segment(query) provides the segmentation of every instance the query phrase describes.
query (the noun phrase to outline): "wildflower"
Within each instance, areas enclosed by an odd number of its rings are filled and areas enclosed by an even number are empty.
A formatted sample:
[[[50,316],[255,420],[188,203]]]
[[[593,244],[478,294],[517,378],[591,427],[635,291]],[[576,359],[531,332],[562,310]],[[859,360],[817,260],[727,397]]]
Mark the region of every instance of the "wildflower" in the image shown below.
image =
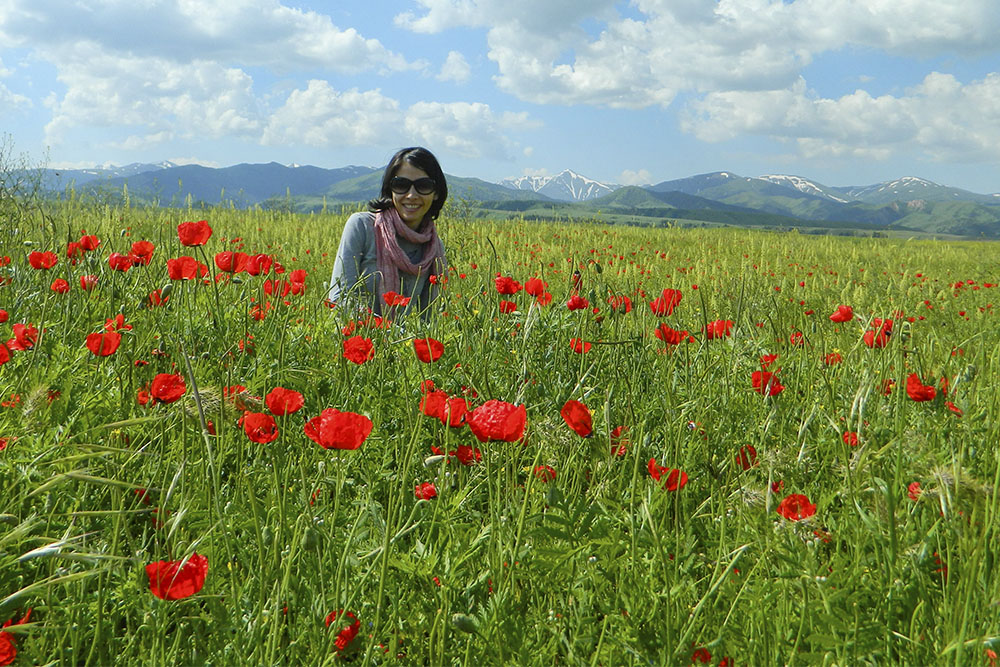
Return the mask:
[[[203,265],[194,258],[189,256],[181,256],[181,257],[169,259],[166,261],[169,279],[174,280],[191,280],[204,274],[199,271]]]
[[[936,388],[931,385],[924,385],[916,373],[908,375],[906,387],[907,395],[913,400],[917,402],[923,402],[933,400],[937,394]]]
[[[172,403],[180,399],[186,391],[186,385],[182,376],[177,374],[170,374],[162,373],[155,376],[150,387],[150,394],[152,398],[158,402],[167,404]]]
[[[560,414],[567,425],[575,432],[582,437],[589,437],[592,433],[592,417],[590,412],[586,405],[581,402],[571,399],[565,403],[561,410]]]
[[[620,296],[613,296],[609,297],[608,302],[609,305],[614,312],[629,313],[632,309],[632,303],[630,297],[624,295]]]
[[[798,521],[813,516],[816,512],[816,506],[810,503],[806,495],[799,494],[791,494],[780,502],[776,510],[778,514],[787,519],[793,521]]]
[[[710,340],[713,339],[731,336],[731,331],[734,323],[730,320],[717,320],[707,324],[704,328],[706,338]]]
[[[449,456],[454,456],[459,462],[461,464],[465,466],[471,466],[481,460],[482,456],[481,451],[477,448],[465,445],[459,445],[455,451],[449,452]]]
[[[763,395],[771,396],[775,396],[781,393],[785,387],[781,385],[776,374],[768,371],[754,371],[752,374],[752,385],[755,391]]]
[[[680,290],[668,289],[663,289],[661,296],[649,303],[652,312],[658,316],[671,315],[676,307],[682,299],[682,294]]]
[[[748,444],[741,447],[738,452],[736,458],[736,463],[745,471],[758,464],[757,456],[757,452],[753,445]]]
[[[424,363],[431,363],[438,360],[442,356],[444,349],[443,344],[439,341],[429,338],[420,338],[414,339],[413,343],[414,349],[418,359]]]
[[[921,485],[919,481],[914,481],[909,484],[907,488],[907,494],[910,500],[914,502],[918,501],[922,491]]]
[[[15,336],[7,341],[7,347],[11,350],[24,351],[32,348],[37,341],[38,335],[38,330],[31,324],[16,323],[11,326]]]
[[[694,341],[689,332],[685,330],[681,331],[673,329],[664,323],[661,323],[654,332],[654,335],[668,345],[678,345],[686,340],[690,341]]]
[[[832,352],[826,354],[824,358],[825,365],[830,366],[835,365],[842,362],[842,356],[837,352]]]
[[[12,633],[0,630],[0,665],[7,665],[12,664],[17,655],[15,640],[16,636]],[[29,622],[32,611],[30,607],[25,615],[20,620],[15,622],[13,618],[6,621],[2,627],[5,628],[15,625],[20,625]]]
[[[133,261],[130,255],[114,252],[110,254],[108,261],[109,267],[113,270],[123,272],[128,271],[133,265]]]
[[[495,285],[497,293],[504,295],[512,295],[521,290],[521,284],[511,277],[503,276],[497,276],[495,279]]]
[[[688,483],[688,477],[687,473],[680,470],[656,465],[655,458],[650,458],[647,468],[652,478],[658,482],[663,479],[663,488],[668,491],[676,491],[681,489]]]
[[[499,311],[503,314],[509,314],[514,312],[517,310],[517,306],[516,302],[507,300],[501,300],[499,304]]]
[[[342,412],[332,408],[325,408],[320,415],[309,420],[304,426],[304,432],[310,439],[326,449],[334,449],[357,450],[372,432],[373,424],[367,416],[350,412]]]
[[[836,311],[830,316],[830,320],[836,323],[845,323],[851,321],[854,316],[853,310],[851,306],[843,305],[839,305]]]
[[[42,252],[38,251],[34,251],[30,253],[28,258],[30,266],[34,269],[39,270],[47,270],[51,268],[57,263],[58,259],[57,255],[53,252],[49,251]]]
[[[184,222],[179,224],[177,228],[178,237],[182,245],[187,246],[201,246],[206,244],[212,233],[212,229],[205,220],[195,222]]]
[[[535,467],[533,472],[534,476],[543,482],[547,483],[554,480],[557,475],[555,470],[550,465],[540,465]]]
[[[352,362],[359,365],[371,360],[374,356],[374,351],[372,342],[370,339],[359,336],[354,336],[343,341],[343,357]]]
[[[185,561],[160,561],[147,565],[145,569],[149,582],[150,590],[157,598],[169,600],[177,600],[192,596],[202,590],[208,569],[208,560],[206,556],[194,553]]]
[[[570,341],[570,347],[575,353],[580,354],[586,353],[591,350],[592,344],[588,342],[573,337]]]
[[[842,439],[845,444],[849,446],[854,447],[859,444],[859,437],[857,433],[851,431],[847,431],[842,434]]]
[[[344,652],[359,633],[360,627],[360,622],[352,612],[345,612],[341,609],[339,612],[335,611],[327,615],[325,623],[328,628],[338,617],[350,619],[352,622],[341,629],[338,633],[335,643],[336,648],[338,652]]]
[[[277,416],[283,416],[294,413],[304,406],[304,398],[301,393],[281,387],[274,387],[265,397],[265,403],[271,413]]]
[[[92,289],[97,285],[98,281],[98,277],[95,275],[81,275],[79,279],[79,283],[82,290],[88,291]]]
[[[65,279],[59,278],[53,281],[50,287],[51,291],[61,294],[69,292],[70,288],[68,283]]]
[[[244,427],[244,431],[248,438],[253,442],[261,444],[266,444],[274,441],[279,435],[276,423],[273,417],[265,413],[248,412],[240,418],[239,422]]]
[[[111,356],[118,348],[121,341],[121,334],[116,331],[107,331],[103,333],[91,333],[86,338],[86,347],[96,356]]]
[[[577,294],[573,294],[567,303],[568,310],[572,311],[585,309],[589,308],[589,301]]]
[[[467,415],[466,420],[470,428],[479,441],[498,440],[512,442],[520,440],[523,436],[526,423],[526,410],[524,405],[517,406],[503,401],[493,399],[476,408]]]
[[[391,307],[396,306],[405,307],[410,303],[411,299],[410,297],[406,297],[393,291],[388,291],[383,294],[383,299],[386,305]]]
[[[545,291],[548,285],[549,284],[536,277],[535,278],[531,278],[524,283],[523,289],[528,294],[535,297],[540,297]]]
[[[10,359],[10,354],[8,349],[4,343],[0,343],[0,365],[7,363]]]
[[[133,243],[129,252],[129,256],[134,265],[140,265],[147,266],[150,264],[155,248],[154,244],[145,240],[141,240]]]
[[[425,483],[417,484],[415,488],[415,495],[418,500],[429,500],[437,496],[436,486],[432,483],[426,482]]]
[[[616,427],[611,431],[610,435],[611,455],[624,456],[626,453],[629,441],[626,435],[627,431],[629,430],[627,426],[621,425]]]

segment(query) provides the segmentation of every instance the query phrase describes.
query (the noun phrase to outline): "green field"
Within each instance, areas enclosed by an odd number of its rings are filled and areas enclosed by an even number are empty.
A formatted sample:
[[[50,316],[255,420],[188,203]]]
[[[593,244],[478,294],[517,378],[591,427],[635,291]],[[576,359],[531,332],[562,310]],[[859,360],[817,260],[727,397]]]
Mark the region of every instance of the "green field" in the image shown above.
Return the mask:
[[[102,206],[68,201],[0,228],[0,338],[9,354],[0,372],[0,624],[13,618],[0,647],[16,646],[15,664],[592,664],[987,664],[1000,648],[1000,577],[996,577],[1000,471],[1000,342],[997,244],[805,235],[724,228],[679,229],[444,218],[438,222],[451,264],[434,314],[388,325],[324,301],[344,215]],[[463,398],[479,432],[508,438],[481,441],[465,422],[451,428],[431,415],[428,380],[451,400],[454,417]],[[223,273],[215,256],[226,251],[273,259],[267,274]],[[350,434],[332,410],[367,416],[372,432],[354,449],[321,448]],[[525,408],[527,424],[480,425],[491,400]],[[114,271],[108,261],[142,239],[155,245],[150,263]],[[279,386],[302,394],[302,409],[272,419],[266,396]],[[498,294],[496,277],[545,281],[550,304],[524,292]],[[205,219],[213,233],[201,247],[182,246],[177,224]],[[167,260],[186,256],[207,267],[201,279],[170,280]],[[571,399],[585,404],[593,425],[574,430],[560,413]],[[359,365],[344,357],[346,339],[369,339],[372,357]],[[441,358],[424,364],[414,351],[416,336],[442,342]],[[150,574],[152,564],[187,560],[176,582]],[[575,269],[587,307],[570,311]],[[33,269],[31,253],[56,253],[52,268]],[[679,290],[680,302],[655,314],[665,289]],[[91,234],[100,244],[67,257],[67,249]],[[850,322],[830,321],[841,304],[854,309]],[[800,499],[804,518],[786,510]]]

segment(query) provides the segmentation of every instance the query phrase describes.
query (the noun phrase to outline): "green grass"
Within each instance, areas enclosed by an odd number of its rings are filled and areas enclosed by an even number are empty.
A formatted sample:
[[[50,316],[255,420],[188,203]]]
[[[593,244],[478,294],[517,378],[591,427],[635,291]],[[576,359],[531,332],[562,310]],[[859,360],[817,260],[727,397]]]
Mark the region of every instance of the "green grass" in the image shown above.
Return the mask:
[[[13,322],[33,322],[41,334],[31,351],[14,351],[0,370],[0,437],[8,438],[0,463],[0,623],[32,607],[31,623],[17,635],[18,664],[651,664],[689,664],[697,647],[742,664],[981,664],[998,644],[996,553],[1000,344],[991,244],[824,237],[724,229],[659,229],[444,219],[439,223],[453,270],[434,316],[388,329],[357,329],[374,343],[375,358],[360,366],[342,359],[342,331],[353,315],[323,303],[344,216],[225,210],[128,209],[71,202],[53,210],[51,221],[3,232],[0,305],[11,316],[0,338],[9,339]],[[263,291],[266,276],[211,283],[177,282],[165,307],[145,308],[146,295],[169,284],[164,260],[190,253],[216,272],[212,256],[224,250],[271,254],[288,269],[307,270],[306,293],[280,299]],[[424,379],[475,406],[493,398],[527,406],[525,442],[477,442],[468,428],[450,429],[419,412]],[[279,437],[267,445],[249,441],[221,389],[238,383],[259,397],[278,385],[303,393],[306,407],[278,420]],[[173,602],[152,596],[144,569],[148,563],[185,558],[194,552],[208,556],[209,573],[199,594]],[[304,435],[303,423],[329,407],[368,415],[375,429],[356,451],[323,450]],[[501,315],[493,279],[497,272],[523,281],[540,275],[555,298],[544,308],[520,291],[517,313]],[[182,374],[188,390],[177,403],[143,407],[135,397],[158,372]],[[112,357],[92,356],[83,341],[119,312],[131,327]],[[106,259],[142,238],[157,244],[151,266],[112,273]],[[762,354],[777,354],[783,393],[766,399],[750,387]],[[915,372],[928,382],[950,379],[948,401],[915,402],[906,397],[906,376]],[[560,418],[560,407],[574,397],[592,411],[594,434],[581,439]],[[345,652],[323,619],[341,608],[357,616],[360,633]],[[203,251],[178,244],[176,224],[206,218],[215,232]],[[860,338],[869,321],[901,311],[886,349],[869,349]],[[817,514],[797,523],[778,516],[777,504],[790,493],[806,494]],[[648,460],[689,474],[685,488],[666,492],[646,472]],[[684,298],[671,317],[657,317],[647,304],[665,288],[681,289]],[[426,366],[412,353],[415,334],[444,342],[444,357]],[[691,331],[697,341],[668,349],[652,333],[661,322]],[[64,249],[86,229],[102,244],[74,267]],[[599,312],[566,310],[573,268],[583,272],[583,294]],[[478,446],[483,459],[473,467],[430,457],[461,445]],[[49,271],[33,271],[26,260],[31,250],[53,250],[61,260]],[[734,321],[732,337],[707,341],[701,328],[717,318]],[[631,296],[633,312],[615,314],[606,305],[608,294]],[[628,426],[625,455],[611,454],[610,431]],[[735,460],[744,444],[756,448],[759,464],[744,471]],[[837,325],[827,318],[841,303],[853,306],[857,319]],[[438,497],[418,502],[414,487],[433,481]],[[571,337],[595,343],[586,355],[570,350]],[[544,464],[557,472],[548,484],[530,472]],[[95,290],[81,291],[78,278],[99,275]],[[271,301],[264,320],[251,318],[251,307]],[[66,295],[49,290],[59,276],[72,286]],[[906,493],[915,480],[924,490],[916,503]],[[897,382],[889,397],[878,390],[887,377]],[[856,431],[861,444],[850,448],[841,436]],[[836,350],[843,362],[827,367],[823,357]],[[804,347],[787,342],[795,331],[805,334]],[[202,432],[202,414],[216,434]],[[148,489],[148,507],[134,491]]]

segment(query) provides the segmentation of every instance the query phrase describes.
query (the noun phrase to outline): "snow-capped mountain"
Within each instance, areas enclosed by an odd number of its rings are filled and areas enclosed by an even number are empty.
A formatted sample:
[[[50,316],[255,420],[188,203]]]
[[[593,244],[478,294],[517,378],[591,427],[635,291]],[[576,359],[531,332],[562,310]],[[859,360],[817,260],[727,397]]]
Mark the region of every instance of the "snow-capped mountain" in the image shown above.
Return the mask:
[[[583,176],[567,169],[554,176],[524,176],[501,181],[500,185],[517,190],[528,190],[562,201],[584,201],[609,194],[621,186],[603,183]]]
[[[758,176],[759,179],[775,184],[793,188],[803,193],[826,198],[842,203],[847,203],[849,200],[835,193],[833,189],[800,176],[779,174]]]

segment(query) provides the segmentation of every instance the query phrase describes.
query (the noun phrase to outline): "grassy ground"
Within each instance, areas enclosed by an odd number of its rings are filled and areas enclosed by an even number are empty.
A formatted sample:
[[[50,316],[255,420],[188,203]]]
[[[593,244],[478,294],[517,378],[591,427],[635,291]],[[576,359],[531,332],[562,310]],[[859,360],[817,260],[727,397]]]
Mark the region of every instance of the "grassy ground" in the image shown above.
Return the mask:
[[[686,664],[704,659],[714,664],[985,664],[998,646],[996,554],[1000,337],[992,244],[819,237],[719,229],[662,229],[441,220],[451,270],[433,317],[387,328],[358,325],[356,314],[325,305],[325,290],[344,217],[237,211],[136,210],[69,203],[46,224],[2,232],[0,306],[10,315],[0,339],[15,338],[14,323],[33,324],[39,333],[31,348],[11,351],[0,376],[0,622],[33,614],[16,629],[17,664],[322,664]],[[467,427],[449,428],[420,412],[424,380],[475,408],[494,398],[527,408],[524,440],[480,442]],[[327,408],[367,415],[374,429],[357,450],[324,449],[307,437],[303,426]],[[183,599],[163,600],[151,594],[148,564],[206,556],[204,587]],[[268,413],[260,399],[278,386],[302,393],[304,408],[276,419],[277,438],[255,443],[238,422],[244,411]],[[288,272],[217,280],[216,252],[271,254]],[[524,291],[501,297],[493,284],[496,275],[544,279],[553,302],[542,307]],[[96,357],[84,342],[119,313],[128,326],[115,353]],[[183,377],[185,392],[175,403],[138,402],[158,373]],[[156,245],[150,265],[113,272],[108,258],[144,238]],[[206,281],[170,281],[165,261],[186,254],[208,266]],[[581,400],[592,414],[593,434],[583,439],[559,415],[569,399]],[[176,225],[205,218],[214,231],[204,247],[182,247]],[[350,322],[375,350],[360,366],[342,356]],[[431,365],[418,361],[412,342],[418,334],[442,341],[445,353]],[[804,494],[816,513],[797,521],[778,514],[783,499]],[[265,292],[265,281],[287,280],[296,268],[306,272],[304,293]],[[650,474],[650,463],[687,473],[687,485],[671,491]],[[894,320],[887,346],[871,348],[862,339],[877,318]],[[785,389],[772,397],[754,390],[752,375],[766,365]],[[656,315],[648,305],[668,287],[683,295],[672,314]],[[85,232],[101,243],[73,265],[65,249]],[[569,311],[573,271],[579,269],[588,309]],[[935,387],[934,400],[918,402],[907,396],[907,377]],[[669,346],[653,334],[662,322],[694,339]],[[55,251],[58,264],[35,271],[27,258],[32,251]],[[468,467],[447,454],[462,445],[480,449],[481,459]],[[732,320],[731,335],[709,339],[703,329],[715,320]],[[854,320],[837,324],[828,318],[841,304],[853,306]],[[632,312],[614,312],[608,296],[630,296]],[[169,301],[150,308],[148,295],[169,285]],[[420,501],[414,488],[433,483],[437,497]],[[234,384],[247,387],[239,402],[223,395]],[[588,352],[574,353],[570,339],[592,343]],[[98,276],[92,290],[79,287],[82,275]],[[500,313],[501,299],[517,303],[514,313]],[[68,293],[51,291],[57,278],[67,280]]]

